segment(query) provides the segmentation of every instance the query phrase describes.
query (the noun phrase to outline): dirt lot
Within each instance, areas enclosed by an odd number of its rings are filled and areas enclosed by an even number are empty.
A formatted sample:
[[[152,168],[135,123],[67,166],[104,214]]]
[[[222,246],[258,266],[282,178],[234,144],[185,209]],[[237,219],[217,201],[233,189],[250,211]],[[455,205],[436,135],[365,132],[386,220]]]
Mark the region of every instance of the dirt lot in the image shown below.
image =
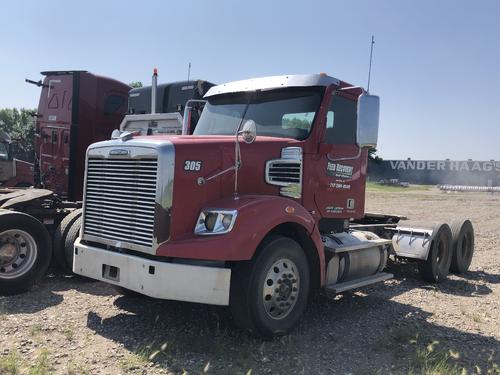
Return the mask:
[[[43,374],[161,374],[165,373],[214,374],[403,374],[410,373],[461,374],[464,366],[468,373],[500,373],[495,364],[499,362],[500,338],[500,195],[482,194],[448,194],[435,191],[416,191],[399,192],[368,192],[367,210],[373,212],[398,213],[408,215],[413,223],[447,220],[462,216],[472,218],[476,232],[476,253],[469,273],[462,276],[452,276],[443,284],[436,286],[421,282],[410,264],[391,268],[396,278],[385,283],[342,295],[333,300],[318,296],[312,301],[299,327],[290,335],[268,342],[251,338],[234,327],[227,309],[201,305],[119,296],[107,285],[71,277],[49,276],[32,292],[15,297],[0,297],[0,373],[10,373],[17,368],[18,373]]]

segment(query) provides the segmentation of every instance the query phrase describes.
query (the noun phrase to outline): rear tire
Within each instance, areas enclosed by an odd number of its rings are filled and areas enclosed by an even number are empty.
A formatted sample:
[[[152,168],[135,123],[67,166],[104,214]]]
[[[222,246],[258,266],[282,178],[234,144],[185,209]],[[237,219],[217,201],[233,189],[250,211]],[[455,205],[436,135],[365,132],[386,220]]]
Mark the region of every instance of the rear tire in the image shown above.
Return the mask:
[[[451,226],[452,236],[452,259],[450,267],[451,272],[456,273],[464,273],[468,271],[472,260],[474,249],[474,230],[471,221],[466,219],[464,220],[459,220],[452,222]]]
[[[82,217],[80,214],[70,227],[66,236],[64,246],[64,251],[65,261],[68,268],[72,271],[73,267],[74,249],[74,244],[79,235],[82,224]]]
[[[450,268],[452,253],[452,235],[450,227],[446,224],[441,224],[434,227],[432,240],[427,260],[419,262],[419,270],[423,279],[429,282],[439,283],[446,279]]]
[[[71,259],[71,263],[68,262],[66,251],[66,240],[70,229],[77,219],[81,217],[82,213],[82,209],[76,209],[72,211],[72,212],[65,216],[56,229],[54,236],[53,246],[54,256],[57,264],[61,270],[67,273],[72,273],[72,256]]]
[[[240,262],[233,268],[230,295],[230,308],[236,324],[257,336],[267,338],[288,333],[297,323],[306,308],[310,285],[308,261],[300,245],[295,241],[287,237],[279,236],[270,236],[258,247],[255,258],[249,261]]]
[[[50,236],[43,224],[33,217],[23,213],[12,211],[3,210],[0,213],[0,295],[10,295],[25,292],[31,289],[41,278],[46,272],[49,266],[51,260],[52,252]]]

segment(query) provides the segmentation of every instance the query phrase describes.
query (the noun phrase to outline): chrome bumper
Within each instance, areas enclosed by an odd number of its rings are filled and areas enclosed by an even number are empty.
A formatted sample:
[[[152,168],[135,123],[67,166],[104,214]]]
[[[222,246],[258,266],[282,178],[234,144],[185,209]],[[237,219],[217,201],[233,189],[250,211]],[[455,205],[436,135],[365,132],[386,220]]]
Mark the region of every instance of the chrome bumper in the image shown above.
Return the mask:
[[[165,299],[219,305],[229,305],[229,297],[231,270],[230,269],[159,262],[135,256],[113,252],[82,244],[79,237],[75,243],[75,252],[73,264],[73,272],[77,274],[123,287],[151,297]]]

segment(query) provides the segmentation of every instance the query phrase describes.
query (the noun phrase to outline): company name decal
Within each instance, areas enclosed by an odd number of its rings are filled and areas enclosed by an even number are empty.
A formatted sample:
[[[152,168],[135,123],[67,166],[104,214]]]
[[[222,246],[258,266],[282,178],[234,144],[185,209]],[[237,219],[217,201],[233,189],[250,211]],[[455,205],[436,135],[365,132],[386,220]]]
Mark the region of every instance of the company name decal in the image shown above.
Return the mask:
[[[354,167],[352,166],[337,163],[329,161],[328,160],[327,167],[327,174],[328,176],[332,176],[340,178],[348,179],[352,178],[353,174]]]
[[[472,171],[489,172],[493,171],[500,172],[500,161],[426,161],[404,160],[399,161],[397,160],[391,160],[390,165],[392,170],[411,170],[434,171]]]

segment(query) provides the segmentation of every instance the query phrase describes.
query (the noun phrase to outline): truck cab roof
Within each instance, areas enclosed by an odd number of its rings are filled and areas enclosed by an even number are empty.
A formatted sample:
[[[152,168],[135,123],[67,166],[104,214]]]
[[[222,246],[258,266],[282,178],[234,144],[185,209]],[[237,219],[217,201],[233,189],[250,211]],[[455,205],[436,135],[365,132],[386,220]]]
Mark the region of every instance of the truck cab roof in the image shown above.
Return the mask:
[[[42,71],[40,74],[44,76],[61,75],[67,75],[77,73],[86,73],[89,71],[85,70],[66,70],[62,71]]]
[[[329,86],[333,84],[339,86],[346,83],[336,78],[321,73],[319,74],[285,75],[277,76],[272,76],[248,79],[230,82],[218,85],[210,88],[204,97],[207,98],[216,95],[231,93],[273,89],[291,87]]]

